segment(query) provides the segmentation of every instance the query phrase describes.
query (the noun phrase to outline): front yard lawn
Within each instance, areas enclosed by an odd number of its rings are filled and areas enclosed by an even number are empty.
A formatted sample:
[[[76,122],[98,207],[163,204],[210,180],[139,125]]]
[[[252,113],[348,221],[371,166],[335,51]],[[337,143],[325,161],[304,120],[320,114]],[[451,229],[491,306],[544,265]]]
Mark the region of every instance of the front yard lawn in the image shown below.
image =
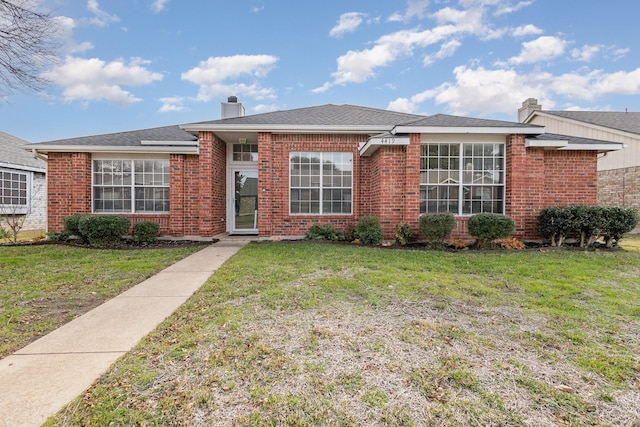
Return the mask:
[[[249,244],[233,257],[184,305],[79,398],[47,424],[51,426],[88,425],[348,426],[515,425],[639,425],[640,411],[640,252],[563,250],[471,252],[408,251],[305,243]]]
[[[143,250],[99,250],[57,245],[35,245],[31,246],[0,246],[0,359],[67,322],[142,281],[202,247]]]

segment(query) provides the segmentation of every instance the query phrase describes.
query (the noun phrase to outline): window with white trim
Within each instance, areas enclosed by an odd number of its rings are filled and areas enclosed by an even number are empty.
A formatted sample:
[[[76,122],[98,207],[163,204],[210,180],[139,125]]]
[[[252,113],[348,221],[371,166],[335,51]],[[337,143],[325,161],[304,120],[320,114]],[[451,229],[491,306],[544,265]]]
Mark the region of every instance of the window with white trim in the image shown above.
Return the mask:
[[[460,215],[470,215],[483,212],[503,214],[505,185],[504,172],[504,144],[496,143],[430,143],[421,145],[421,178],[420,209],[421,213],[433,213],[448,212]]]
[[[353,158],[353,153],[349,152],[290,152],[290,214],[352,214]]]
[[[29,210],[30,190],[30,173],[6,169],[0,169],[0,213],[11,214],[27,214]]]
[[[169,212],[169,193],[170,173],[169,160],[93,160],[93,211],[99,213],[164,213]]]
[[[258,144],[240,143],[242,144],[233,144],[232,150],[233,154],[232,157],[233,161],[254,162],[258,161]]]

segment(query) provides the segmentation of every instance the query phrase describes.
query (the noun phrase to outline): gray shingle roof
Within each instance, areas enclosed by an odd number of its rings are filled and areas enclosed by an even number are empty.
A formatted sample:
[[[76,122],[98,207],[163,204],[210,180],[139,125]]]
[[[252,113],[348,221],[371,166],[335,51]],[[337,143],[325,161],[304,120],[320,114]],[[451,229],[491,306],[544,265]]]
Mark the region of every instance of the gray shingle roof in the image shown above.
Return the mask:
[[[549,111],[545,110],[541,112],[561,117],[610,128],[631,133],[640,134],[640,112],[609,112],[587,111]]]
[[[108,134],[89,136],[58,140],[44,142],[33,144],[34,146],[43,145],[58,145],[62,146],[66,145],[73,146],[112,146],[116,147],[125,146],[140,146],[142,141],[174,141],[185,142],[198,140],[195,136],[183,130],[176,125],[148,129],[129,131]]]
[[[29,143],[26,141],[9,134],[0,131],[0,162],[18,166],[27,166],[33,168],[46,169],[46,163],[42,160],[36,157],[31,153],[22,148]]]
[[[514,122],[486,119],[474,118],[441,114],[435,114],[435,115],[424,117],[416,121],[409,123],[408,126],[442,127],[478,127],[515,128],[519,127],[526,128],[543,128],[539,126]]]
[[[620,143],[579,137],[555,134],[545,133],[546,134],[537,135],[533,137],[529,137],[529,139],[544,140],[548,141],[561,140],[567,140],[570,145],[606,145],[615,146],[620,145]]]
[[[188,126],[196,125],[266,125],[317,126],[327,127],[334,126],[388,126],[399,125],[418,120],[425,116],[352,105],[339,105],[327,104],[327,105],[308,107],[232,118],[188,124]]]

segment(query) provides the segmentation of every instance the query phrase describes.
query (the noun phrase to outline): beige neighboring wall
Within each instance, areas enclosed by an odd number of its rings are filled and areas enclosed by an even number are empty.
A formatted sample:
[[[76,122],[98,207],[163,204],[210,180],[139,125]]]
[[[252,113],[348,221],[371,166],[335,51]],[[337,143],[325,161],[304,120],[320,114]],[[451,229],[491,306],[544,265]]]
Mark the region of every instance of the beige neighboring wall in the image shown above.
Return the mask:
[[[599,157],[598,164],[598,170],[600,171],[629,168],[630,167],[640,166],[640,135],[636,135],[628,132],[612,130],[608,128],[546,114],[542,111],[538,111],[527,123],[545,126],[545,132],[550,133],[580,137],[621,143],[625,144],[625,148],[618,151],[609,152]]]

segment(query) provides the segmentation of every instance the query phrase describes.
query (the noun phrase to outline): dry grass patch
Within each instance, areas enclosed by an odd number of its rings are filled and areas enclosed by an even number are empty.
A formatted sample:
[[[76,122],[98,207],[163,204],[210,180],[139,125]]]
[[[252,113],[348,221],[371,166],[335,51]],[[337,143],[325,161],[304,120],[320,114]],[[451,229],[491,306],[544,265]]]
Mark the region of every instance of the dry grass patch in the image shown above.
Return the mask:
[[[617,274],[620,269],[639,271],[637,253],[521,253],[449,254],[438,252],[408,252],[308,244],[249,245],[222,267],[202,290],[78,400],[61,412],[49,425],[198,425],[236,426],[315,425],[348,426],[377,425],[404,426],[451,425],[631,425],[640,422],[640,354],[638,284]]]

